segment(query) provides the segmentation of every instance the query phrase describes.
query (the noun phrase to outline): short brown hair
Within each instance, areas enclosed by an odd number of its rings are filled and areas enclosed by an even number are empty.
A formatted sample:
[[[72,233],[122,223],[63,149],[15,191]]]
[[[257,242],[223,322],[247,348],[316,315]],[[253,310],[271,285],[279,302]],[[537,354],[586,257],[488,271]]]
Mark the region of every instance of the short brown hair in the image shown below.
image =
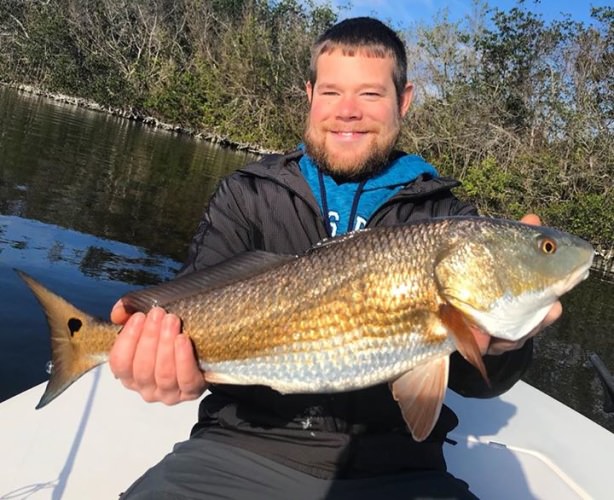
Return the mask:
[[[358,17],[344,20],[330,28],[319,37],[312,47],[309,74],[309,80],[314,86],[317,76],[316,64],[319,56],[326,53],[330,53],[337,49],[341,49],[344,55],[352,56],[357,52],[362,52],[368,56],[382,58],[390,55],[394,61],[393,79],[399,103],[407,82],[407,59],[405,47],[398,35],[390,28],[379,20],[368,17]]]

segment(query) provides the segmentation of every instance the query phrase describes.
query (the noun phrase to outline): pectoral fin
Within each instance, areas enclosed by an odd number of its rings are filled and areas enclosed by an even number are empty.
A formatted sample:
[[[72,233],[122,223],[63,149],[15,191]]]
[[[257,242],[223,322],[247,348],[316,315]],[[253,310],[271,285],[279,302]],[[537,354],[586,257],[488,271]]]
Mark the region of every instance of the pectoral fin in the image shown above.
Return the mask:
[[[460,311],[453,306],[445,304],[440,307],[440,316],[443,323],[446,327],[453,338],[457,349],[466,360],[478,369],[485,381],[490,385],[488,375],[482,358],[482,354],[472,331],[476,326],[472,325]]]
[[[393,396],[398,402],[405,420],[413,437],[417,441],[422,441],[428,437],[435,425],[439,417],[447,386],[449,367],[449,357],[446,356],[421,365],[407,372],[390,384]]]

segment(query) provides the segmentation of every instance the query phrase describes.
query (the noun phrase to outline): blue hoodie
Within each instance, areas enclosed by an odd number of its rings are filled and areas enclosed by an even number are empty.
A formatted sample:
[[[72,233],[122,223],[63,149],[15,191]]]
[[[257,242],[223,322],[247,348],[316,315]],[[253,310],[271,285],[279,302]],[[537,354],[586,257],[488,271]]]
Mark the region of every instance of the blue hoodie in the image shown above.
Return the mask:
[[[323,214],[327,213],[328,231],[330,236],[338,236],[347,232],[364,228],[373,213],[404,186],[413,181],[421,175],[427,174],[437,178],[438,174],[434,167],[417,155],[403,155],[396,159],[383,171],[365,181],[356,182],[350,181],[338,183],[330,176],[322,173],[308,155],[304,154],[299,161],[299,166],[317,201]]]

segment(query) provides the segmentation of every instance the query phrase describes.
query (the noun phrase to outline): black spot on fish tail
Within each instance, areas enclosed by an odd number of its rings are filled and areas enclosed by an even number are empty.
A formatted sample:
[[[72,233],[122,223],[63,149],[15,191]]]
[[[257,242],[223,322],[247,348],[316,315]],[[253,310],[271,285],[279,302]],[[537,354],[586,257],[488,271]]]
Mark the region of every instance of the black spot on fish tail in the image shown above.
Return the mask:
[[[80,319],[76,318],[70,318],[67,323],[67,325],[69,329],[71,337],[80,330],[82,326],[82,322]]]

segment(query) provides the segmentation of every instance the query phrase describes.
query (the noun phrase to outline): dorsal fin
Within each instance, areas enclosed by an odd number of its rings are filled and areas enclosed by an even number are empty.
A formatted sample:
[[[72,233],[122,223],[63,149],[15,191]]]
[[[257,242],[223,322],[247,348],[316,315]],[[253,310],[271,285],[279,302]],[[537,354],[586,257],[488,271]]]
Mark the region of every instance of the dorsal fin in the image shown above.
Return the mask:
[[[355,238],[364,234],[368,232],[372,232],[372,228],[366,228],[357,230],[338,236],[326,238],[321,240],[311,247],[307,252],[308,253],[319,250],[325,247],[333,246]]]
[[[131,312],[140,311],[146,312],[153,306],[163,307],[168,304],[203,291],[209,289],[220,287],[257,275],[298,257],[291,255],[284,255],[261,251],[250,251],[239,255],[212,267],[194,272],[154,286],[128,293],[121,298],[125,308]]]

